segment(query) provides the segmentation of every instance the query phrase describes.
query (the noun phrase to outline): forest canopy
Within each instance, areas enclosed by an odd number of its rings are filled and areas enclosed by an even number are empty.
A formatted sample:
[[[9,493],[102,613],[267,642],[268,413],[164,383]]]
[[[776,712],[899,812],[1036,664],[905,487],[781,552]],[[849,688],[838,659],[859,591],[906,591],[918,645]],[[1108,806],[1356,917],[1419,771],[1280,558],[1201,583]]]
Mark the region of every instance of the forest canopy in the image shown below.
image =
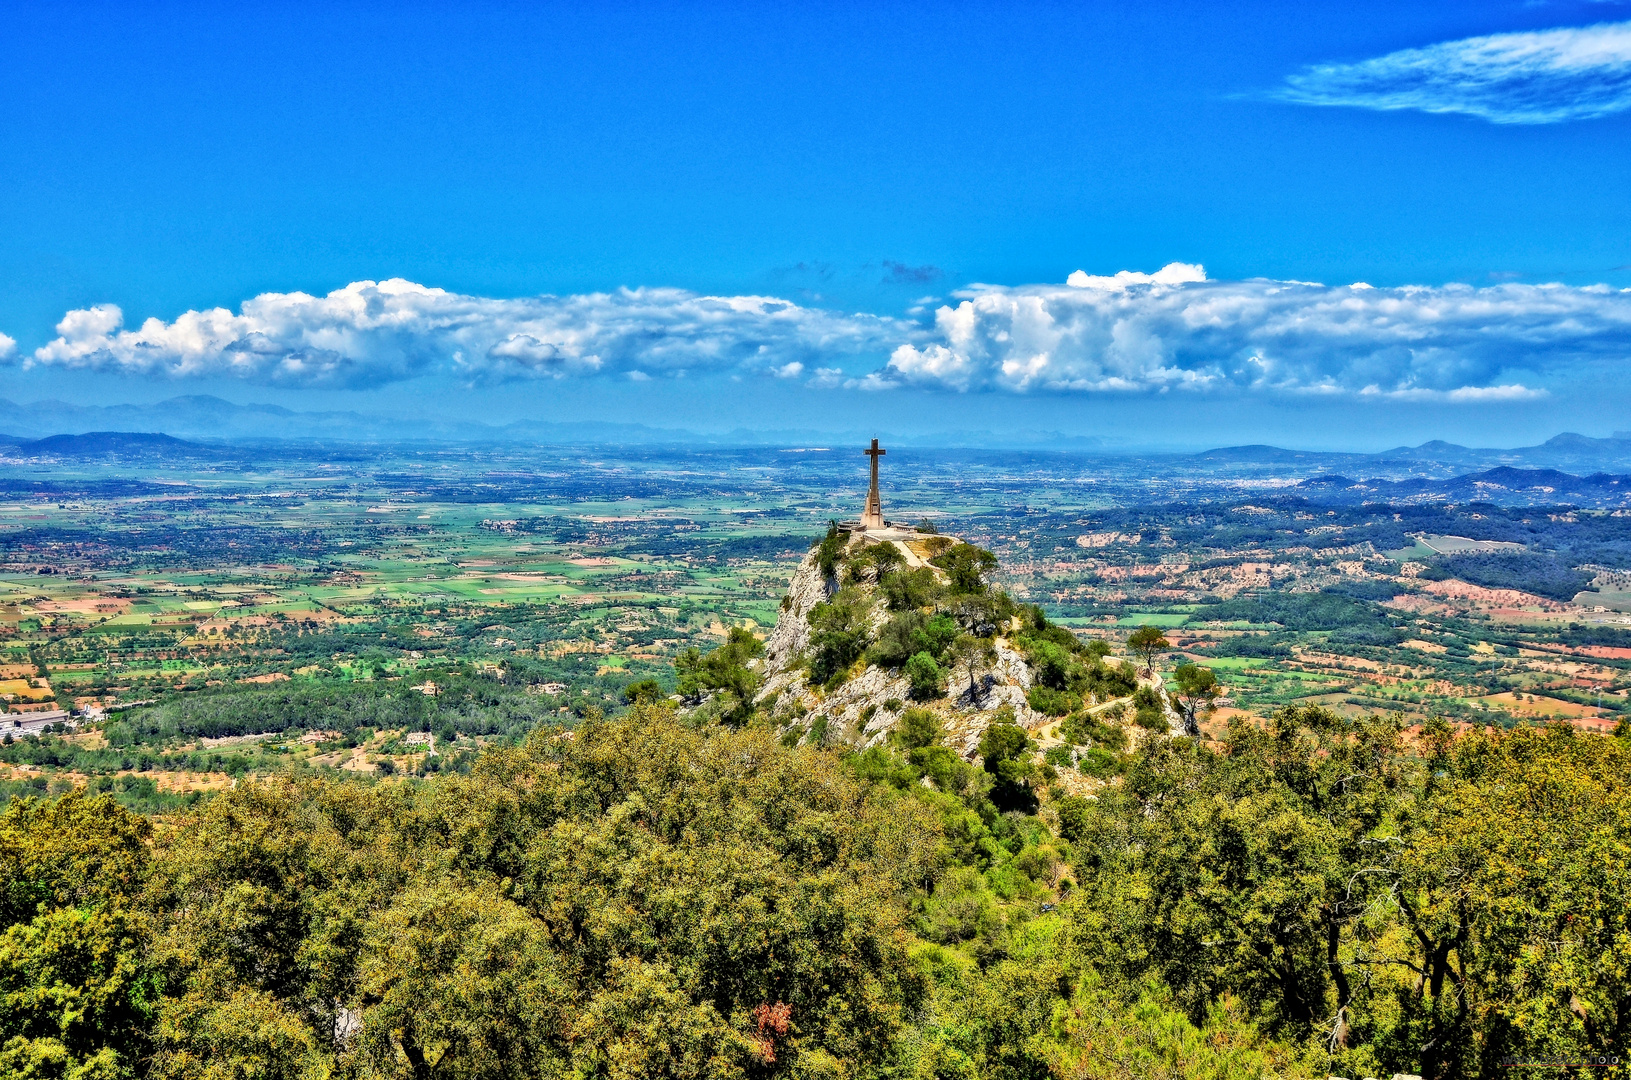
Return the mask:
[[[666,703],[640,702],[623,718],[538,730],[521,745],[483,751],[468,774],[374,781],[289,776],[247,781],[181,815],[150,822],[88,792],[13,801],[0,816],[0,1072],[32,1077],[324,1077],[711,1076],[999,1077],[1488,1075],[1505,1055],[1617,1054],[1631,1019],[1623,972],[1631,961],[1631,799],[1627,742],[1554,728],[1455,735],[1443,724],[1408,740],[1396,720],[1291,708],[1265,727],[1236,723],[1221,740],[1144,738],[1122,779],[1094,799],[1052,798],[1033,814],[992,801],[1024,768],[1024,730],[991,734],[973,765],[947,750],[931,713],[915,712],[897,742],[860,753],[781,745],[765,727],[694,726]]]

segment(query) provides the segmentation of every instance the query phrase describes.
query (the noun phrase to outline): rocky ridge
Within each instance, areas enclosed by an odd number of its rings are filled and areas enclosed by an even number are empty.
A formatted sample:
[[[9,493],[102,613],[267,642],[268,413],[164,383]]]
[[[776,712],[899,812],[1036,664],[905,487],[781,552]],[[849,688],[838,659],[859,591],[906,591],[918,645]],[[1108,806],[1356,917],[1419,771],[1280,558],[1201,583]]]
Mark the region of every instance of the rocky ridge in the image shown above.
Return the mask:
[[[945,696],[925,701],[912,701],[910,680],[900,671],[859,660],[837,685],[820,686],[811,683],[809,658],[812,646],[812,612],[838,595],[842,577],[863,600],[868,637],[875,640],[892,615],[879,591],[879,576],[865,571],[854,577],[846,560],[874,543],[893,545],[907,570],[928,567],[943,587],[948,584],[948,574],[928,561],[933,552],[960,543],[955,537],[909,535],[899,539],[876,539],[857,533],[850,535],[843,550],[846,562],[829,575],[822,571],[819,549],[808,552],[791,581],[777,624],[765,642],[764,656],[754,662],[763,681],[754,702],[767,709],[785,735],[802,728],[803,739],[816,734],[826,743],[847,743],[861,749],[883,742],[908,707],[928,708],[940,715],[949,745],[967,759],[974,758],[982,733],[1000,708],[1011,708],[1017,723],[1036,734],[1059,719],[1033,710],[1026,699],[1036,679],[1025,656],[1003,634],[1018,627],[1018,618],[990,628],[992,649],[983,662],[951,671]]]

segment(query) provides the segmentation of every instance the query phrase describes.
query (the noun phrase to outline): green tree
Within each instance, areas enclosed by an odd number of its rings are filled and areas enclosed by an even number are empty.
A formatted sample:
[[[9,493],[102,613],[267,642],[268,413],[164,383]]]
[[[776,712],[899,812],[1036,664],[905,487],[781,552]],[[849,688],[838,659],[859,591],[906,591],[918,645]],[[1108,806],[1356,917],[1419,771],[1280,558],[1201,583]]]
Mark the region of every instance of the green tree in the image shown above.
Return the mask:
[[[899,667],[917,653],[924,652],[938,662],[959,632],[956,623],[945,615],[927,617],[915,610],[908,610],[894,616],[880,631],[876,641],[869,650],[870,661],[881,666]]]
[[[929,652],[918,652],[906,662],[903,671],[910,684],[912,696],[920,701],[942,696],[944,688],[944,673]]]
[[[922,566],[906,570],[900,570],[889,574],[882,580],[880,588],[889,609],[898,612],[925,609],[935,604],[944,590],[932,569]]]
[[[624,699],[631,704],[649,703],[661,699],[663,695],[660,683],[652,676],[631,682],[623,688]]]
[[[1147,730],[1159,732],[1166,732],[1170,729],[1162,693],[1148,685],[1139,687],[1133,695],[1134,723]]]
[[[1422,1075],[1490,1075],[1504,1056],[1562,1055],[1572,1059],[1620,1053],[1631,1030],[1631,996],[1624,972],[1631,971],[1631,819],[1631,750],[1620,740],[1582,734],[1560,723],[1551,727],[1477,731],[1453,740],[1444,724],[1428,732],[1425,802],[1410,819],[1399,857],[1388,865],[1397,871],[1399,933],[1377,940],[1378,957],[1398,957],[1389,988],[1403,1018],[1387,1042],[1402,1054],[1419,1053]]]
[[[1037,802],[1032,787],[1035,771],[1029,755],[1035,747],[1025,730],[1016,723],[1012,708],[1005,707],[999,710],[982,735],[978,748],[985,770],[996,780],[990,798],[999,808],[1034,811]]]
[[[1201,714],[1209,711],[1220,690],[1215,674],[1210,668],[1187,663],[1178,666],[1173,673],[1176,686],[1175,696],[1180,708],[1180,714],[1186,735],[1194,736],[1200,734],[1199,721]]]
[[[885,541],[864,546],[852,553],[844,562],[844,584],[851,585],[862,583],[878,583],[897,570],[905,563],[905,557],[898,546],[892,542]]]
[[[1087,837],[1091,818],[1091,803],[1081,796],[1067,796],[1056,801],[1054,805],[1059,825],[1060,835],[1072,842],[1077,842]]]
[[[896,731],[899,742],[908,749],[916,749],[938,745],[943,737],[943,726],[938,715],[928,709],[916,708],[908,708],[902,716]]]
[[[932,564],[946,571],[953,593],[964,594],[979,593],[985,590],[984,576],[996,569],[998,562],[993,552],[965,543],[958,543],[931,559]]]
[[[722,691],[725,695],[723,714],[731,723],[741,724],[751,715],[753,697],[761,683],[758,674],[747,666],[748,661],[762,654],[763,643],[744,627],[732,627],[724,644],[704,655],[692,647],[676,658],[677,690],[683,696],[698,704],[707,691]]]
[[[1171,648],[1171,644],[1160,629],[1150,624],[1136,628],[1129,636],[1126,647],[1143,658],[1145,671],[1152,677],[1154,673],[1154,656]]]
[[[849,543],[849,535],[839,529],[837,521],[829,521],[829,528],[816,549],[816,562],[824,578],[831,579],[836,575],[839,563]]]
[[[163,836],[152,898],[163,932],[154,951],[169,979],[154,1072],[176,1078],[333,1075],[368,1065],[365,1074],[420,1077],[876,1075],[891,1061],[906,1018],[921,1008],[926,987],[908,957],[907,898],[935,870],[939,815],[915,800],[879,799],[828,753],[782,748],[768,729],[693,728],[663,705],[641,705],[618,720],[586,720],[570,735],[544,728],[521,747],[489,750],[470,772],[415,785],[366,786],[318,779],[246,782],[203,805],[196,822]]]
[[[1217,752],[1196,741],[1152,740],[1141,746],[1121,788],[1105,788],[1081,827],[1081,903],[1072,927],[1084,949],[1110,958],[1109,968],[1129,985],[1155,976],[1198,1024],[1226,993],[1236,995],[1274,1033],[1297,1042],[1316,1038],[1331,1056],[1332,1071],[1417,1068],[1425,1057],[1442,1067],[1431,1037],[1419,1042],[1399,1030],[1403,1004],[1391,989],[1397,977],[1422,964],[1398,951],[1417,939],[1395,918],[1405,897],[1400,854],[1416,842],[1407,830],[1424,770],[1402,747],[1398,718],[1346,717],[1316,707],[1284,709],[1265,728],[1234,721]]]
[[[977,690],[975,678],[978,669],[996,663],[996,652],[994,644],[990,639],[977,637],[964,633],[955,638],[948,647],[946,657],[949,666],[954,670],[958,667],[965,668],[969,681],[968,695],[973,698]]]
[[[554,1033],[571,1028],[574,1018],[565,1006],[573,997],[543,925],[492,885],[474,888],[438,883],[415,884],[397,897],[388,909],[369,922],[359,987],[361,1000],[372,1003],[363,1014],[356,1041],[384,1075],[396,1074],[404,1063],[414,1080],[448,1077],[463,1080],[497,1080],[518,1075],[546,1075],[566,1064]]]
[[[104,795],[91,797],[76,789],[54,800],[23,799],[10,803],[0,815],[0,1075],[26,1077],[82,1077],[87,1080],[131,1076],[148,1047],[157,980],[145,961],[145,924],[135,905],[148,868],[148,824]]]
[[[865,600],[855,589],[842,589],[831,600],[815,605],[809,614],[811,659],[810,666],[812,681],[822,684],[841,679],[850,667],[865,654],[869,639],[869,630]]]

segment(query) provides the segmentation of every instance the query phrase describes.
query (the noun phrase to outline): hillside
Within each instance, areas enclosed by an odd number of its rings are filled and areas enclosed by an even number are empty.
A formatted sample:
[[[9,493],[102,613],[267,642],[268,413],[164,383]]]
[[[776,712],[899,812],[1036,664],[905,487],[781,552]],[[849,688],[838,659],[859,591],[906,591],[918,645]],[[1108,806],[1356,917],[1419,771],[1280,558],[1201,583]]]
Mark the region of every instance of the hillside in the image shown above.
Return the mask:
[[[1631,871],[1622,839],[1631,820],[1631,738],[1585,736],[1568,727],[1457,730],[1440,718],[1408,731],[1401,717],[1297,705],[1193,739],[1161,736],[1207,701],[1206,668],[1179,664],[1170,698],[1103,642],[1085,642],[993,585],[995,555],[956,538],[893,529],[861,534],[834,529],[802,562],[767,643],[739,625],[713,651],[680,656],[678,709],[655,678],[629,682],[627,714],[557,708],[560,697],[442,669],[434,697],[403,680],[399,698],[285,686],[257,717],[236,698],[199,696],[111,720],[97,732],[95,775],[48,793],[44,776],[0,813],[0,1076],[213,1080],[227,1076],[448,1078],[584,1077],[1124,1080],[1127,1076],[1479,1078],[1521,1055],[1610,1056],[1623,1044]],[[158,803],[151,774],[171,766],[133,747],[149,733],[173,732],[175,754],[220,755],[222,734],[279,727],[298,716],[214,793]],[[286,756],[297,730],[329,726],[325,748],[378,752],[369,772]],[[438,756],[398,770],[390,743],[420,721],[437,735]],[[90,745],[29,735],[8,749],[30,765]],[[1163,647],[1161,631],[1142,626],[1120,644],[1144,663]],[[142,782],[153,818],[118,805]],[[1312,616],[1328,615],[1329,596],[1304,593]]]
[[[1105,642],[1084,642],[1067,629],[1050,623],[1038,606],[1017,604],[987,579],[998,567],[994,555],[955,537],[896,528],[872,532],[845,532],[835,527],[799,564],[761,657],[747,662],[759,679],[751,701],[770,718],[786,742],[869,747],[882,744],[912,711],[933,714],[949,746],[969,761],[978,754],[982,738],[993,724],[1013,724],[1034,736],[1041,751],[1063,747],[1053,758],[1072,768],[1094,747],[1127,745],[1126,725],[1136,718],[1146,729],[1169,730],[1179,720],[1154,678],[1142,685],[1132,663],[1111,656]]]

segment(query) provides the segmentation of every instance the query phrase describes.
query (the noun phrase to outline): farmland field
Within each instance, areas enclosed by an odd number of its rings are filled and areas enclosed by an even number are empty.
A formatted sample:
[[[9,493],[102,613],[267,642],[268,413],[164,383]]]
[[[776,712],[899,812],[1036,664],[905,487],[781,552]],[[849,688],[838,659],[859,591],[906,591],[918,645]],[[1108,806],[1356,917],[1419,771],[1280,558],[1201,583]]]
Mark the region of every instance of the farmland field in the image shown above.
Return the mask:
[[[855,517],[865,490],[865,458],[839,450],[312,448],[239,449],[207,461],[10,461],[0,485],[0,691],[12,712],[71,709],[88,721],[52,755],[20,744],[0,748],[5,783],[67,782],[93,776],[188,775],[177,797],[237,771],[308,761],[321,768],[425,768],[427,756],[400,741],[410,727],[470,742],[510,737],[541,720],[622,707],[622,687],[645,677],[673,686],[672,660],[684,648],[711,649],[736,625],[765,633],[798,561],[832,518]],[[1631,568],[1631,518],[1622,510],[1429,506],[1327,506],[1263,478],[1160,477],[1106,460],[1062,454],[897,451],[885,466],[885,512],[895,519],[931,522],[997,553],[1002,586],[1084,635],[1119,644],[1138,625],[1161,627],[1173,647],[1167,659],[1210,663],[1223,681],[1228,709],[1260,714],[1291,701],[1501,724],[1560,717],[1583,725],[1615,720],[1626,708],[1631,620],[1616,610]],[[508,721],[465,722],[485,699],[502,700]]]

